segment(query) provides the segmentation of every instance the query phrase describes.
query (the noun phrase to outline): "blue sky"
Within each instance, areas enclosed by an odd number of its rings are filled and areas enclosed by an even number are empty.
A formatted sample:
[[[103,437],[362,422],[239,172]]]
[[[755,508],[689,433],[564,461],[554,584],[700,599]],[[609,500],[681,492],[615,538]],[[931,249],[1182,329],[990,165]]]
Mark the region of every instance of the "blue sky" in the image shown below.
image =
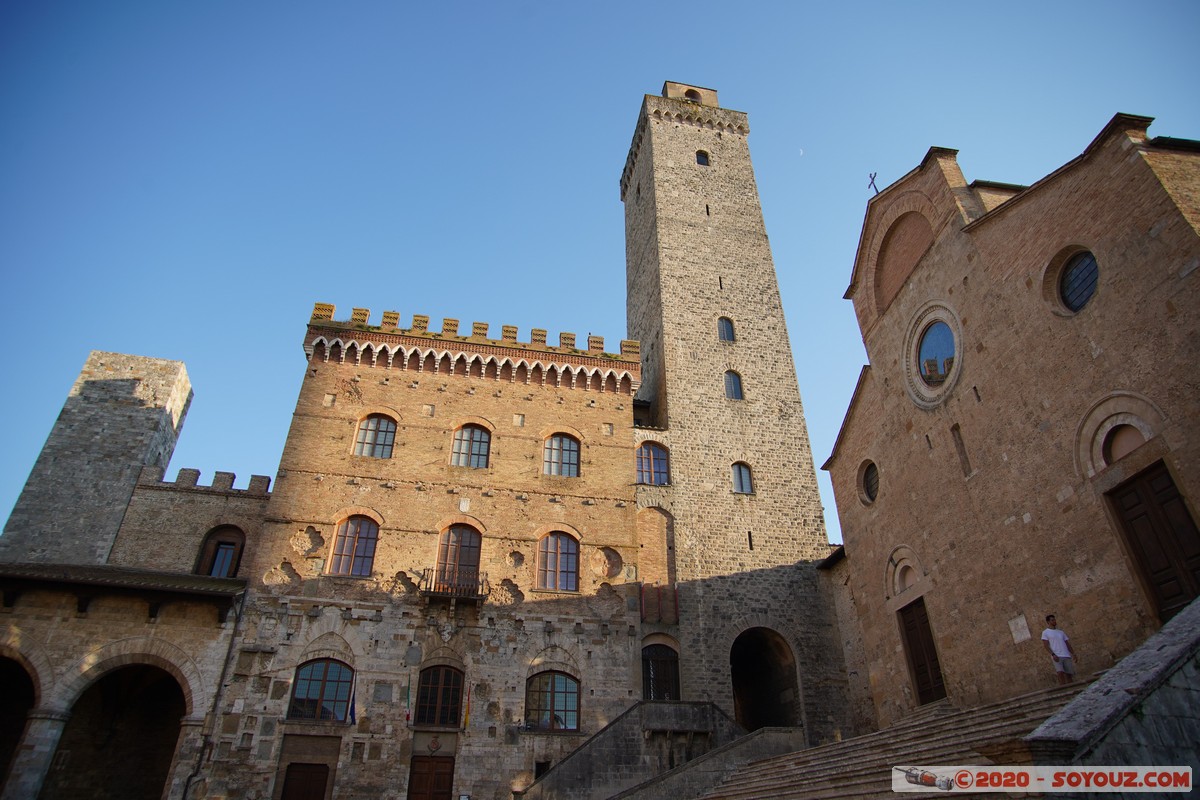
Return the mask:
[[[341,320],[355,306],[402,313],[518,326],[524,341],[531,327],[604,335],[611,346],[625,335],[623,212],[617,188],[642,96],[672,80],[716,88],[723,106],[750,113],[752,152],[787,316],[816,463],[828,457],[865,356],[850,303],[844,300],[873,172],[881,188],[915,167],[931,145],[958,148],[965,177],[1028,184],[1077,155],[1117,111],[1155,116],[1151,134],[1200,139],[1200,3],[922,3],[607,2],[603,3],[163,2],[8,0],[0,4],[0,274],[11,349],[0,379],[0,416],[7,441],[0,457],[0,516],[11,507],[89,349],[112,350],[186,361],[196,396],[168,474],[194,466],[207,484],[215,470],[274,476],[304,366],[301,339],[314,301],[334,302]],[[830,538],[840,540],[832,493],[820,472]]]

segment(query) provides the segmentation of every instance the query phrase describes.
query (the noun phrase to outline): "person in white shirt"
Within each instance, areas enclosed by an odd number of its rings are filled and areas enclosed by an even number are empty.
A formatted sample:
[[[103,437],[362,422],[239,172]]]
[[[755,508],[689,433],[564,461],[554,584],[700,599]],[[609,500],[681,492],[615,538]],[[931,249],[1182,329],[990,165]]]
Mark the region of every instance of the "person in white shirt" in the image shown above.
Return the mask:
[[[1076,655],[1066,633],[1057,627],[1057,621],[1054,614],[1050,614],[1045,617],[1048,627],[1043,630],[1041,637],[1044,647],[1052,658],[1059,684],[1065,684],[1074,680]]]

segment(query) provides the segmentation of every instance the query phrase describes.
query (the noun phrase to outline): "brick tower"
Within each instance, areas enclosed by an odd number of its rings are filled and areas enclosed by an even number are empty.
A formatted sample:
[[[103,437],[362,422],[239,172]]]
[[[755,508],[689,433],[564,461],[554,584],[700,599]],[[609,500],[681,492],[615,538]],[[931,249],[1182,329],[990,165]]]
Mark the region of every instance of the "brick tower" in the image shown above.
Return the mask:
[[[183,362],[96,351],[91,352],[62,409],[0,537],[0,562],[28,562],[105,564],[143,466],[167,467],[193,394]]]
[[[747,114],[719,107],[715,90],[667,82],[662,97],[646,95],[620,185],[625,207],[629,336],[641,340],[644,379],[637,413],[640,465],[652,458],[649,447],[660,446],[670,462],[667,474],[639,470],[639,536],[643,549],[661,549],[667,562],[659,575],[642,573],[645,584],[677,582],[677,615],[648,602],[647,631],[678,639],[682,699],[713,700],[733,711],[745,726],[807,724],[811,739],[831,714],[812,693],[809,672],[827,670],[826,611],[811,571],[796,563],[824,558],[828,550],[814,468],[786,326],[748,148]],[[755,683],[749,676],[774,676]]]

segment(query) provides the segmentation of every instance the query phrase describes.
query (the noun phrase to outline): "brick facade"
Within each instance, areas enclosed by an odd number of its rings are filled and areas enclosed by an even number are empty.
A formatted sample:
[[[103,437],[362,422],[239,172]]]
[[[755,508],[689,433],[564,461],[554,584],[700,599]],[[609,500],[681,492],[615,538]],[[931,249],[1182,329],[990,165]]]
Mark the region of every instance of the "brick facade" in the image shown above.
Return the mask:
[[[1081,156],[1028,188],[965,182],[952,151],[933,148],[921,165],[870,201],[850,289],[869,358],[829,462],[845,541],[847,586],[861,630],[863,661],[850,667],[867,673],[880,722],[895,721],[920,703],[899,612],[923,600],[948,697],[959,706],[994,701],[1052,684],[1055,676],[1039,640],[1045,614],[1054,612],[1076,647],[1084,675],[1110,667],[1157,629],[1163,620],[1112,492],[1160,464],[1180,494],[1167,504],[1179,527],[1196,518],[1200,484],[1195,366],[1199,361],[1200,258],[1195,199],[1200,182],[1200,149],[1192,142],[1147,137],[1148,119],[1118,115]],[[941,386],[931,386],[918,375],[920,336],[939,319],[955,334],[954,362]],[[1099,273],[1093,297],[1075,312],[1060,297],[1061,272],[1083,250],[1094,254]],[[913,229],[915,214],[935,233],[927,249],[892,252],[888,244]],[[1123,425],[1146,442],[1127,454],[1111,452],[1113,430]],[[863,479],[869,463],[878,471],[877,498],[867,498]]]

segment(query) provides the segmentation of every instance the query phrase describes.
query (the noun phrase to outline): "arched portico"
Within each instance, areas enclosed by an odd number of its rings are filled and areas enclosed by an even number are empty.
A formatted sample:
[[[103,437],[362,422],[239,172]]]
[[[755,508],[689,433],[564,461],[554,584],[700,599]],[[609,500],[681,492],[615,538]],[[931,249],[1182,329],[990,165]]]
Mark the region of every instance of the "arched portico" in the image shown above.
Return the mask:
[[[763,627],[755,627],[744,631],[735,640],[730,651],[730,666],[733,689],[735,716],[737,722],[750,732],[766,726],[800,726],[802,719],[795,657],[786,640],[776,631]]]

